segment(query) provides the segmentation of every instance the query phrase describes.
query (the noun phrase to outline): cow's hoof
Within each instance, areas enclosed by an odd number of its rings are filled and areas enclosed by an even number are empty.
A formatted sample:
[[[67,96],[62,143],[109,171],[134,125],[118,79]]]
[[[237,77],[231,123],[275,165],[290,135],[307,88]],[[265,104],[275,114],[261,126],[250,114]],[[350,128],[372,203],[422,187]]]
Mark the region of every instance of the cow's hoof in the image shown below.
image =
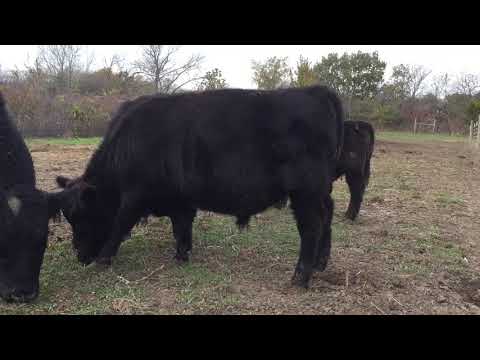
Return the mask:
[[[324,270],[326,269],[328,262],[328,257],[322,257],[315,263],[314,268],[314,270],[320,272],[326,271]]]
[[[292,277],[291,282],[293,286],[296,286],[301,288],[308,289],[311,285],[312,279],[312,275],[297,271],[295,271],[293,276]]]
[[[357,215],[357,214],[350,211],[348,211],[345,213],[345,217],[350,220],[353,221],[356,219]]]
[[[87,266],[89,265],[95,260],[94,257],[83,257],[79,256],[77,257],[79,261],[82,265]]]
[[[178,263],[176,264],[183,264],[188,263],[189,259],[189,257],[188,253],[178,253],[174,256],[174,260]]]
[[[112,258],[110,257],[99,257],[101,258],[97,258],[96,261],[97,264],[106,267],[110,267],[112,264]]]

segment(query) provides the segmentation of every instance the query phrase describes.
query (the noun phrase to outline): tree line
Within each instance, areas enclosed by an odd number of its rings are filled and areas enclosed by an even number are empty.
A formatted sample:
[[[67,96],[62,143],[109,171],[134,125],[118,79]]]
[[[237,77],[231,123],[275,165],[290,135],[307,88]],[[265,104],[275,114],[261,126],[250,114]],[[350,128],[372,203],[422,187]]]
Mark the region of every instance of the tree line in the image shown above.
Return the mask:
[[[435,118],[440,131],[451,133],[465,133],[471,120],[478,119],[480,112],[480,76],[475,74],[436,74],[421,65],[401,64],[393,66],[391,75],[386,79],[386,62],[381,60],[377,52],[368,53],[360,52],[340,55],[332,52],[315,63],[301,56],[294,67],[290,68],[287,57],[271,57],[262,62],[252,61],[253,80],[259,88],[263,89],[320,84],[331,86],[341,95],[349,118],[369,121],[380,127],[389,128],[411,129],[415,119],[420,122]]]
[[[181,58],[178,46],[156,45],[142,46],[139,58],[130,63],[118,55],[103,60],[102,67],[92,70],[94,57],[86,47],[70,45],[39,46],[36,58],[20,70],[0,71],[0,88],[5,94],[21,131],[27,136],[97,136],[102,134],[112,113],[122,101],[142,95],[158,92],[173,94],[189,89],[200,90],[227,88],[229,84],[218,67],[202,73],[200,68],[205,58],[196,54]],[[289,65],[287,57],[272,56],[263,61],[251,60],[252,80],[259,89],[274,89],[284,87],[299,87],[322,84],[332,87],[343,97],[346,112],[349,118],[368,121],[381,128],[411,129],[414,120],[423,121],[429,118],[436,118],[439,131],[451,133],[465,133],[470,122],[480,114],[480,76],[473,74],[436,74],[421,65],[400,64],[393,66],[391,75],[386,79],[387,64],[376,53],[358,52],[349,54],[331,53],[314,62],[301,56],[293,67]]]

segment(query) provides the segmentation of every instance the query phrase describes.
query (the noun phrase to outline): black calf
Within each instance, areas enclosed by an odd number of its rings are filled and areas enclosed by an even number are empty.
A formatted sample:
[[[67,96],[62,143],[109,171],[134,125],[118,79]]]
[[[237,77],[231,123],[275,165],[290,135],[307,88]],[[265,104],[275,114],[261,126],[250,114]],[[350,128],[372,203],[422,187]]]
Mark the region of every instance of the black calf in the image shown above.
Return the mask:
[[[373,127],[369,123],[361,121],[345,121],[344,125],[345,133],[345,137],[343,150],[339,161],[337,165],[336,178],[337,179],[344,175],[350,191],[350,201],[345,216],[351,220],[355,220],[359,212],[365,191],[368,185],[370,176],[370,163],[374,148],[375,134]]]
[[[355,220],[359,212],[365,190],[368,185],[370,176],[370,162],[374,147],[375,135],[373,127],[368,122],[358,121],[344,121],[344,146],[340,158],[336,164],[336,173],[335,180],[345,175],[350,193],[350,200],[348,209],[345,216],[351,220]],[[286,207],[289,199],[286,197],[273,206],[279,209]]]

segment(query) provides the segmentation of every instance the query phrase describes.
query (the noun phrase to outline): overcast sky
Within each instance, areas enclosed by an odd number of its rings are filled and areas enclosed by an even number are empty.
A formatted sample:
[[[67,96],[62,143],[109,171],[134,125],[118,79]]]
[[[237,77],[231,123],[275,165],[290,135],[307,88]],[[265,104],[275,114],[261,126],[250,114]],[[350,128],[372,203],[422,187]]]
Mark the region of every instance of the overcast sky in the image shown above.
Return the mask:
[[[230,87],[253,88],[251,64],[252,60],[263,60],[271,56],[288,56],[290,63],[293,67],[301,54],[314,62],[331,52],[339,53],[360,51],[369,52],[378,51],[380,58],[388,63],[386,76],[390,75],[391,67],[400,63],[416,65],[424,65],[435,73],[446,72],[453,74],[464,73],[480,74],[480,45],[363,45],[359,46],[301,45],[183,45],[179,56],[187,56],[194,53],[203,55],[205,59],[202,66],[202,72],[218,67],[222,72]],[[37,46],[29,45],[0,45],[0,65],[3,70],[12,69],[16,66],[22,69],[29,57],[31,62],[36,56]],[[95,54],[95,67],[103,66],[105,58],[111,58],[115,53],[122,56],[128,61],[132,61],[138,58],[140,54],[140,47],[135,45],[89,45],[87,50]]]

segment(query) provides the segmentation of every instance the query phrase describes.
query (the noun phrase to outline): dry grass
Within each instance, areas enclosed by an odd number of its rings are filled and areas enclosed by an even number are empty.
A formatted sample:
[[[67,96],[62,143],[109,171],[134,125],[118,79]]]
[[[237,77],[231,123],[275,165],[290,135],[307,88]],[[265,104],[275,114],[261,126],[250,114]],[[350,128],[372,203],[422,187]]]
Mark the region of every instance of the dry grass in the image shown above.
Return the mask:
[[[136,228],[132,239],[124,243],[112,268],[106,271],[93,266],[85,268],[78,264],[71,251],[70,230],[66,223],[51,226],[50,242],[41,276],[41,297],[32,305],[8,305],[0,302],[0,313],[7,314],[346,314],[480,314],[480,282],[476,281],[480,263],[478,236],[480,229],[479,213],[480,157],[461,141],[447,141],[441,138],[429,139],[390,134],[380,135],[373,160],[373,176],[357,223],[343,220],[343,213],[347,208],[348,192],[343,180],[336,183],[334,193],[336,202],[333,237],[332,259],[326,271],[315,275],[312,288],[308,291],[292,287],[289,282],[298,253],[299,241],[296,227],[289,210],[270,210],[253,220],[249,232],[238,232],[232,218],[201,213],[194,223],[194,250],[191,262],[179,268],[173,261],[174,244],[168,219],[153,219],[149,225]],[[50,190],[54,189],[54,175],[79,175],[95,145],[84,142],[73,144],[47,144],[35,141],[31,145],[41,187]]]

